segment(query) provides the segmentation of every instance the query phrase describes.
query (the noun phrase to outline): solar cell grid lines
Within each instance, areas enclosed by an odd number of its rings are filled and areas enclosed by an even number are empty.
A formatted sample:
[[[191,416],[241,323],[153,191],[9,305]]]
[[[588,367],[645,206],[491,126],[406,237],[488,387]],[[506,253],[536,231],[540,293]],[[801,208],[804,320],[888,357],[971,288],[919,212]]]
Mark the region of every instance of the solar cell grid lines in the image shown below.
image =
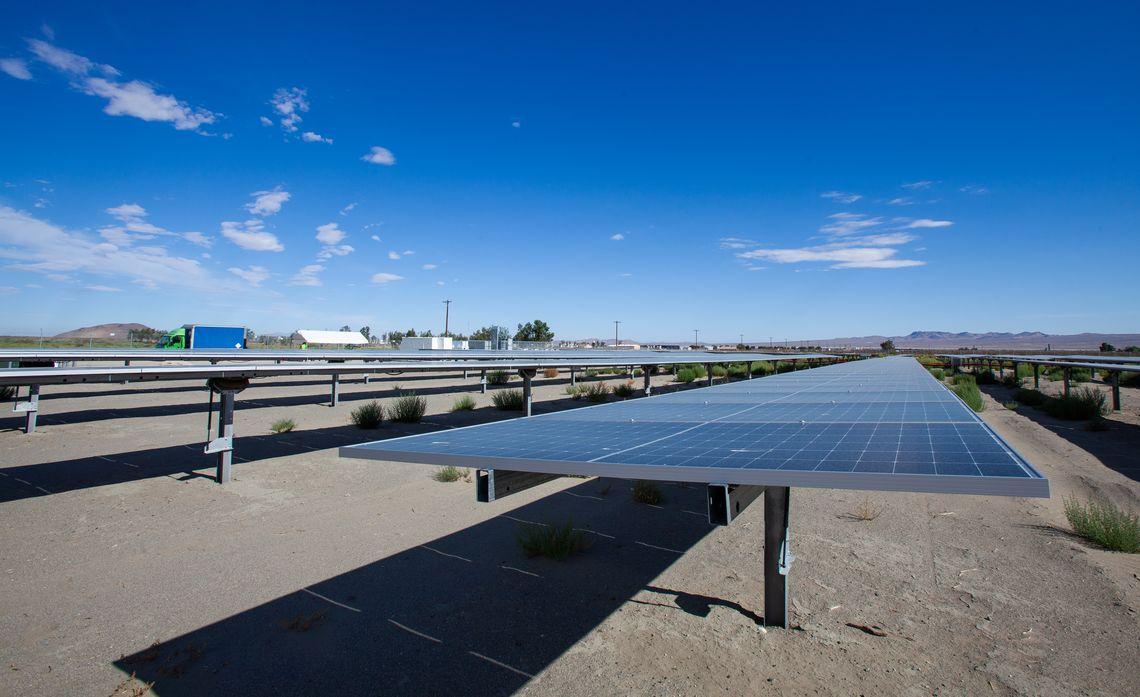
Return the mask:
[[[898,357],[855,362],[516,420],[341,448],[342,456],[560,474],[576,474],[673,481],[1027,496],[1048,496],[1048,482],[912,358]]]

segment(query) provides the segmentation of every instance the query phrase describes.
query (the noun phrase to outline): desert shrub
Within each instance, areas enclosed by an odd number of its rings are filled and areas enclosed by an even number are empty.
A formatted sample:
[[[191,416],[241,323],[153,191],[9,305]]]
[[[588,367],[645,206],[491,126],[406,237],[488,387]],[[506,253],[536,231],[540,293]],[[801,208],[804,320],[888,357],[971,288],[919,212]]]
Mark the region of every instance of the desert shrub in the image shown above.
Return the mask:
[[[684,368],[677,371],[674,380],[678,382],[686,384],[694,382],[697,377],[694,371],[689,368]]]
[[[554,378],[558,377],[559,373],[558,368],[547,368],[543,370],[543,374],[545,378]]]
[[[744,363],[731,363],[727,369],[727,373],[730,377],[739,378],[744,378],[749,376],[749,366]]]
[[[534,524],[520,524],[517,539],[519,546],[528,557],[542,556],[561,561],[588,548],[591,540],[582,532],[575,529],[572,520],[567,520],[566,524],[558,525],[552,523],[544,525]]]
[[[583,392],[583,386],[578,384],[574,385],[567,385],[565,388],[565,394],[576,400],[583,398],[582,390]]]
[[[510,377],[509,372],[502,370],[492,370],[487,375],[487,384],[499,386],[508,384]]]
[[[1003,407],[1009,410],[1015,410],[1021,405],[1016,401],[1007,401],[1002,403]]]
[[[469,477],[469,471],[465,468],[460,468],[453,466],[444,466],[437,469],[433,477],[436,481],[445,482],[455,482]]]
[[[0,386],[0,401],[5,401],[13,398],[16,392],[16,388],[12,386],[3,385],[5,386]]]
[[[280,433],[291,432],[296,428],[296,424],[294,420],[290,418],[282,418],[273,422],[270,427],[271,432],[276,433]]]
[[[773,374],[775,371],[775,367],[770,361],[754,361],[750,367],[752,375],[764,376]]]
[[[1051,398],[1045,402],[1043,407],[1046,412],[1057,418],[1069,420],[1086,420],[1104,416],[1108,413],[1107,398],[1105,394],[1091,387],[1083,387],[1072,391],[1070,395]]]
[[[776,373],[784,373],[793,371],[795,368],[795,363],[792,361],[786,361],[782,362],[776,362]]]
[[[620,399],[627,399],[633,396],[635,390],[632,383],[627,382],[625,383],[620,383],[613,388],[613,394]]]
[[[930,370],[931,375],[936,379],[940,381],[945,379],[945,373],[942,369],[938,368],[934,368]]]
[[[595,377],[602,374],[602,370],[592,368],[585,371],[585,377]]]
[[[976,380],[974,375],[967,373],[960,373],[953,375],[951,382],[955,385],[968,384],[976,384]]]
[[[492,396],[492,401],[495,407],[501,410],[523,411],[525,407],[525,402],[522,390],[511,389],[494,392]]]
[[[1000,382],[1005,387],[1012,388],[1016,388],[1020,386],[1020,379],[1012,374],[1003,375]]]
[[[996,375],[991,369],[987,368],[979,369],[975,368],[973,375],[976,384],[981,385],[992,385],[998,382]]]
[[[610,392],[610,387],[608,383],[602,382],[596,382],[585,386],[580,394],[590,402],[602,402],[606,400]]]
[[[663,496],[659,487],[653,482],[642,480],[635,480],[632,489],[632,499],[636,502],[654,505],[659,505],[663,500]]]
[[[1016,391],[1013,396],[1014,400],[1024,405],[1036,407],[1043,405],[1048,399],[1045,394],[1037,390],[1023,388]]]
[[[1091,370],[1083,368],[1071,368],[1069,372],[1071,383],[1081,383],[1090,381],[1092,376]],[[1064,369],[1060,367],[1053,367],[1046,372],[1046,376],[1053,381],[1064,381]]]
[[[727,369],[722,365],[717,364],[712,366],[712,373],[714,377],[726,377],[728,373]]]
[[[474,398],[468,395],[464,395],[455,400],[450,410],[451,412],[468,411],[473,411],[476,407],[476,402]]]
[[[922,354],[914,356],[916,360],[925,367],[928,367],[932,365],[939,365],[942,363],[942,359],[936,356],[929,354]]]
[[[976,384],[972,382],[963,382],[953,386],[953,391],[972,409],[976,412],[981,412],[986,408],[980,392]]]
[[[426,412],[427,404],[426,399],[418,396],[414,393],[409,392],[399,396],[389,405],[387,410],[391,421],[402,423],[415,423],[420,421]]]
[[[1120,380],[1119,382],[1120,386],[1136,387],[1140,387],[1140,372],[1122,372],[1120,376]]]
[[[350,412],[350,418],[353,424],[362,429],[373,429],[378,427],[381,423],[383,419],[384,411],[383,405],[376,400],[372,400],[357,407]]]
[[[1077,534],[1109,550],[1131,553],[1140,552],[1140,525],[1137,515],[1126,512],[1111,502],[1097,502],[1093,501],[1083,504],[1074,498],[1064,500],[1065,514],[1074,530]]]
[[[1016,374],[1018,378],[1025,378],[1032,377],[1033,373],[1033,370],[1031,365],[1024,363],[1017,363]]]

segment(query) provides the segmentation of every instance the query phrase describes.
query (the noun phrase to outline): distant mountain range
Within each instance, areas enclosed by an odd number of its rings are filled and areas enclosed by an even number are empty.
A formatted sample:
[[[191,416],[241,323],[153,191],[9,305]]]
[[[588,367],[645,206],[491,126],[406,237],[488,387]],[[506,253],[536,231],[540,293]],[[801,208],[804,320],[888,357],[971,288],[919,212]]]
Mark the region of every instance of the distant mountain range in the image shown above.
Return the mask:
[[[1130,334],[1115,334],[1087,333],[1064,335],[1047,334],[1040,332],[989,332],[985,333],[930,331],[915,331],[903,336],[887,336],[875,335],[817,340],[812,340],[810,344],[828,347],[876,347],[888,339],[892,340],[897,348],[934,349],[976,348],[983,349],[1051,350],[1098,349],[1105,341],[1118,349],[1140,345],[1140,333]]]
[[[58,334],[53,337],[59,339],[105,339],[128,340],[128,334],[142,336],[156,331],[143,324],[137,323],[111,323],[84,327]]]

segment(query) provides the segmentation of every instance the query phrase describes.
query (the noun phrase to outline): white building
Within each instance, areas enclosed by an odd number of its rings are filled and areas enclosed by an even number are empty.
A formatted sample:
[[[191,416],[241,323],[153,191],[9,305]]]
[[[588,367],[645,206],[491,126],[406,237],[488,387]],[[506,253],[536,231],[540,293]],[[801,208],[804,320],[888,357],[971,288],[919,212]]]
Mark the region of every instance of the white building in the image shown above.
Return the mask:
[[[337,331],[298,329],[290,336],[290,342],[294,344],[302,344],[310,346],[358,346],[367,345],[368,341],[360,332],[348,331]]]
[[[404,351],[421,350],[464,350],[468,349],[468,344],[466,341],[456,340],[451,337],[404,337],[399,345],[399,349]]]

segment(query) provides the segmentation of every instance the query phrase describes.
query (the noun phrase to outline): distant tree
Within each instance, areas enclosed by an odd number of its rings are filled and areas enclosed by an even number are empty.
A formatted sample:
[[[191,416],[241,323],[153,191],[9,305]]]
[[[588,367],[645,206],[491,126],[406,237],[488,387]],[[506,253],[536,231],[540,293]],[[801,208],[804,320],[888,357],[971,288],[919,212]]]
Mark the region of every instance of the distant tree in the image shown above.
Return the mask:
[[[363,326],[359,331],[367,340],[371,341],[372,339],[371,331],[369,326]]]
[[[514,341],[530,341],[543,342],[552,341],[554,337],[554,333],[544,321],[535,319],[533,322],[518,325],[518,330],[514,336]]]
[[[390,344],[398,344],[402,339],[404,335],[402,331],[398,330],[392,330],[394,331],[389,331],[384,334],[385,341]]]
[[[343,325],[339,330],[343,332],[347,332],[351,331],[351,327],[348,325]]]
[[[505,327],[494,325],[481,327],[470,335],[470,339],[488,341],[493,339],[497,333],[499,337],[505,337],[509,335],[509,330]]]
[[[1100,352],[1110,353],[1116,351],[1116,348],[1111,344],[1107,342],[1102,342],[1099,348]]]
[[[1132,345],[1134,346],[1129,346],[1124,349],[1124,351],[1131,353],[1133,353],[1140,352],[1140,346],[1138,346]]]
[[[246,342],[250,344],[255,343],[257,336],[255,331],[247,327],[245,331],[245,336]]]
[[[425,337],[433,337],[434,335],[432,331],[433,330],[428,330],[420,335],[420,336]]]
[[[882,350],[886,352],[895,352],[896,348],[894,343],[892,339],[888,339],[880,344]]]
[[[416,332],[413,328],[408,330],[408,331],[404,333],[404,337],[409,337],[413,338],[418,336]]]

